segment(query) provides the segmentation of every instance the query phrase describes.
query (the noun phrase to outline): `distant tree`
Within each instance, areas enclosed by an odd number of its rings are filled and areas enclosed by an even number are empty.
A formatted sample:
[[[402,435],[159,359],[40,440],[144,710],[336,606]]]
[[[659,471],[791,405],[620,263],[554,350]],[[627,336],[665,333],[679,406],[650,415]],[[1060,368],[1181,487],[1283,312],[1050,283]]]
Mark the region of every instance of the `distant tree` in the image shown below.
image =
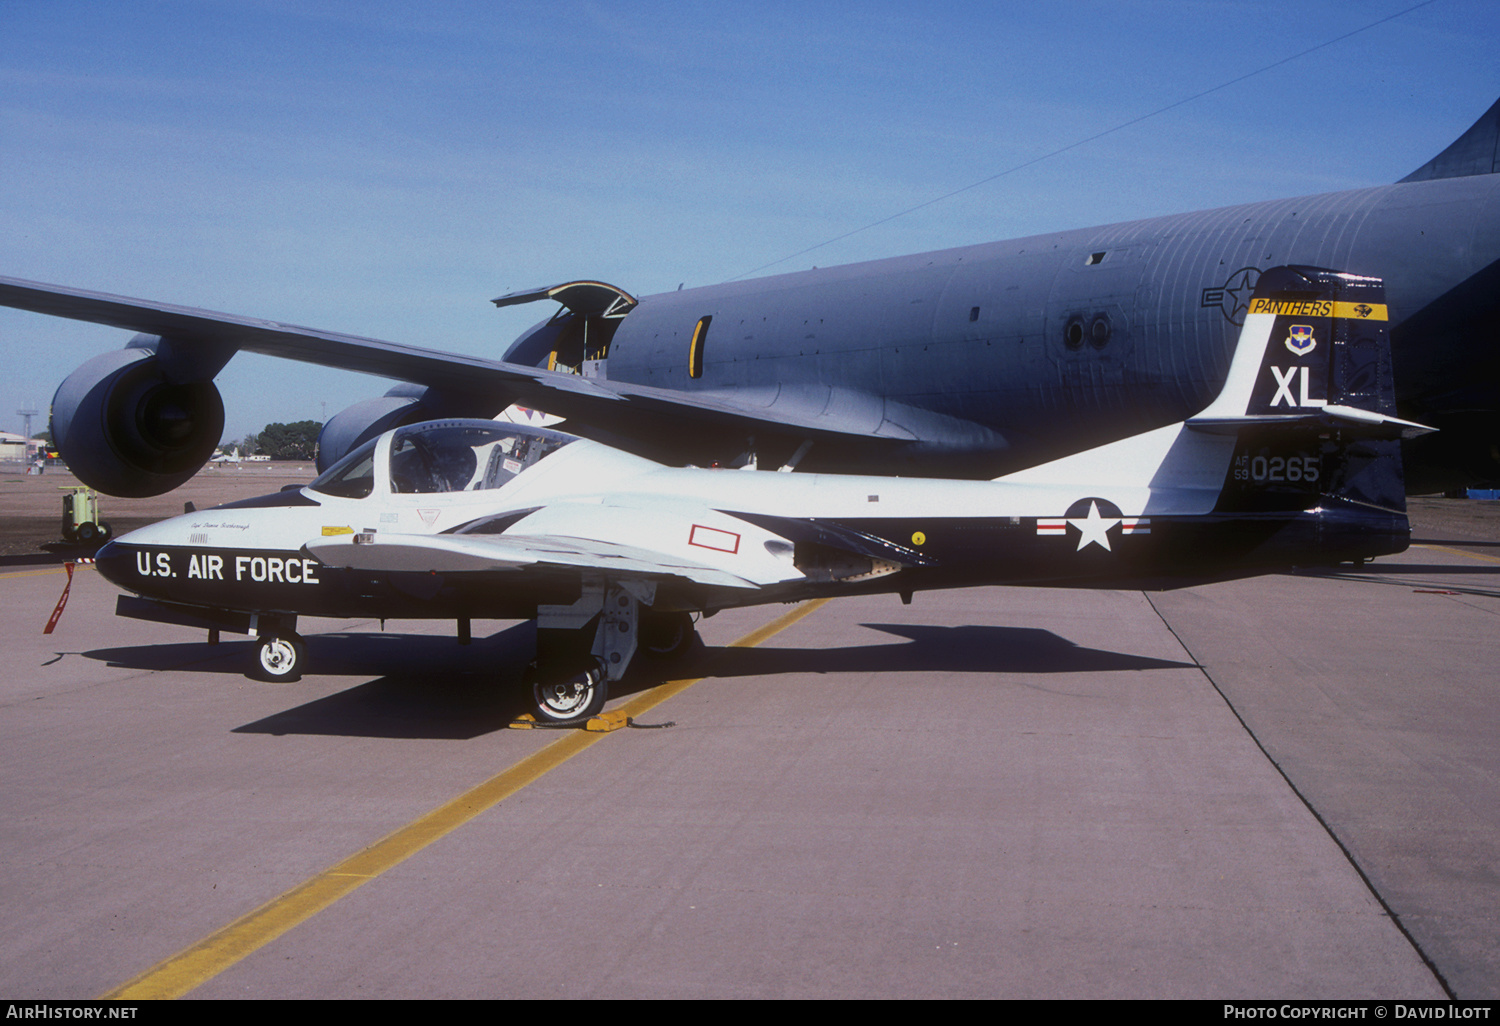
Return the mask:
[[[310,460],[315,456],[318,435],[322,425],[312,420],[308,420],[290,424],[274,423],[268,424],[255,440],[256,452],[269,456],[273,459]]]
[[[257,443],[257,433],[249,433],[238,443],[239,449],[239,454],[243,456],[256,454]]]

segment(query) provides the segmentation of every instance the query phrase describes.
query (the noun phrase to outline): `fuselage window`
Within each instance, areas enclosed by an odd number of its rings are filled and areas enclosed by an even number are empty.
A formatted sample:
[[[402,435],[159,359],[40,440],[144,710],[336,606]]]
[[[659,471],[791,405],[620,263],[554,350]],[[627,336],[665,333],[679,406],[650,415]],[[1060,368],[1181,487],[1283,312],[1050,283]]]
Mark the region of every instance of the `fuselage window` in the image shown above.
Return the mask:
[[[701,378],[703,373],[703,363],[704,347],[712,316],[708,315],[701,318],[696,324],[690,345],[688,365],[690,377],[694,379]]]

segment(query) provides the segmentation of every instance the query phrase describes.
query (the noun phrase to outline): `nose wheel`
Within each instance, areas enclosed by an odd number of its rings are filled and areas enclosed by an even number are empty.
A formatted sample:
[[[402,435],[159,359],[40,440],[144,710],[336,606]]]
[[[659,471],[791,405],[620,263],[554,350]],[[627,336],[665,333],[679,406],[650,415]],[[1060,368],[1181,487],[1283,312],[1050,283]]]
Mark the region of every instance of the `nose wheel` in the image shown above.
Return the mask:
[[[283,630],[259,635],[255,655],[254,676],[264,681],[279,682],[295,681],[300,678],[306,657],[306,643],[296,632]]]

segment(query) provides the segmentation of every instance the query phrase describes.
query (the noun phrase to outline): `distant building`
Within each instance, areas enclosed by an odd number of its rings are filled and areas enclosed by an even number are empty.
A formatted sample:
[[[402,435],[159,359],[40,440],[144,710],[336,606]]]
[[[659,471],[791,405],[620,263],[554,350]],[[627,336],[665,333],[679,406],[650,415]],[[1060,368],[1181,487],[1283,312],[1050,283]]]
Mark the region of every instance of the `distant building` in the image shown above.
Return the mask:
[[[0,432],[0,461],[6,461],[25,462],[31,456],[43,449],[44,443],[41,439],[32,439],[28,442],[26,438],[18,433]]]

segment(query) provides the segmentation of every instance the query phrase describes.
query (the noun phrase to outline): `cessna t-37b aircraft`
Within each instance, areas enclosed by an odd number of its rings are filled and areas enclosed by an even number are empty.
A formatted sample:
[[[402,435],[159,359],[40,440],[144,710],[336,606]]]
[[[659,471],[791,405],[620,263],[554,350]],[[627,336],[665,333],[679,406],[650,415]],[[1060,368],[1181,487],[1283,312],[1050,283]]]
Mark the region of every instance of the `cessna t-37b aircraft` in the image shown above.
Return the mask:
[[[98,552],[99,572],[137,597],[121,596],[116,612],[148,620],[258,634],[255,672],[267,678],[291,679],[302,672],[306,647],[295,631],[298,616],[453,618],[467,637],[470,618],[537,618],[537,658],[529,673],[537,714],[545,720],[567,721],[596,713],[641,646],[670,651],[692,638],[691,615],[729,607],[821,597],[995,584],[1120,587],[1185,583],[1396,553],[1408,545],[1399,439],[1427,429],[1395,417],[1386,298],[1381,280],[1303,267],[1275,267],[1259,275],[1221,394],[1187,419],[988,482],[677,468],[561,432],[487,420],[439,419],[390,430],[362,443],[308,486],[187,514],[123,536]]]
[[[502,360],[465,356],[261,320],[12,279],[0,279],[0,304],[139,331],[127,348],[90,359],[61,385],[52,404],[54,438],[79,480],[109,494],[138,496],[167,492],[196,473],[220,441],[225,412],[213,378],[240,349],[379,375],[405,384],[331,417],[319,440],[320,471],[386,429],[436,418],[492,417],[514,402],[568,419],[568,430],[670,464],[795,466],[798,470],[987,479],[1188,418],[1221,389],[1256,280],[1272,265],[1329,266],[1388,280],[1391,340],[1400,415],[1443,429],[1407,445],[1408,488],[1417,493],[1500,479],[1500,174],[1499,102],[1444,152],[1396,184],[1191,213],[639,297],[609,284],[583,280],[507,294],[497,304],[556,300],[557,313],[512,343]]]

